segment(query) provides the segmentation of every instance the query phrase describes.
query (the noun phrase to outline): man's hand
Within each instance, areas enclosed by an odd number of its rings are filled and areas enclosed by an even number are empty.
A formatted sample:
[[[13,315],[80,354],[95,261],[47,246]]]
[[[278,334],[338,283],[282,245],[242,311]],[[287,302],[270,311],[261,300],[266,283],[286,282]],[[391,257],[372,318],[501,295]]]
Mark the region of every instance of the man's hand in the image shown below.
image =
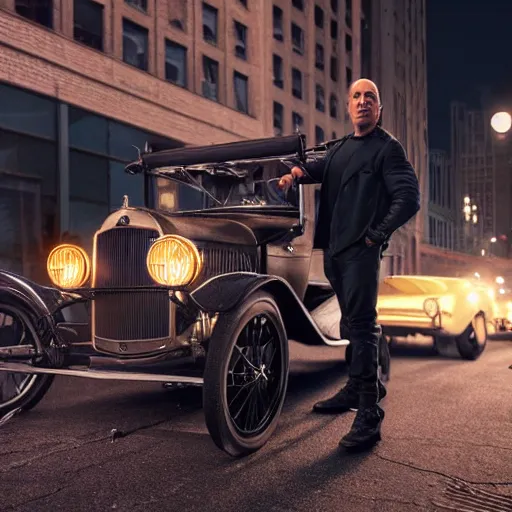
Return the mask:
[[[294,166],[289,174],[283,175],[278,183],[278,187],[282,190],[287,190],[293,183],[294,179],[300,178],[305,175],[301,168],[297,166]]]

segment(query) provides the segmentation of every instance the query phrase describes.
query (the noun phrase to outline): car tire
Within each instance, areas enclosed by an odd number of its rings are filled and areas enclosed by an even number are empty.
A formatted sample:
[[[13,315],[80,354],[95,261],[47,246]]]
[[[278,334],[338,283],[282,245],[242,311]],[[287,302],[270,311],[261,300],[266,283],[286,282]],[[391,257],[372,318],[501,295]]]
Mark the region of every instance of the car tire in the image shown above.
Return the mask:
[[[483,313],[479,313],[459,336],[453,337],[439,336],[434,339],[434,347],[437,353],[444,357],[459,357],[466,360],[475,360],[479,358],[486,346],[488,336],[485,316]]]
[[[54,375],[34,374],[28,374],[16,372],[0,372],[0,406],[0,417],[4,417],[13,411],[18,410],[22,412],[30,410],[40,402],[49,389],[54,379]],[[25,336],[27,336],[31,343],[35,348],[40,343],[34,325],[34,320],[28,312],[16,306],[2,302],[0,305],[0,315],[3,323],[8,316],[18,322],[13,328],[22,328]],[[20,388],[10,399],[7,393],[7,385],[14,384]],[[23,382],[17,380],[22,376],[26,376]],[[0,345],[4,345],[1,334],[0,335]],[[5,324],[0,326],[0,333],[2,328],[6,328]]]
[[[285,398],[288,383],[289,363],[289,350],[286,332],[277,304],[270,294],[258,291],[247,298],[236,310],[219,316],[212,335],[209,341],[204,374],[203,395],[203,407],[207,428],[215,444],[222,450],[234,457],[244,456],[259,450],[268,440],[276,429]],[[252,429],[248,424],[252,414],[255,414],[255,424]],[[254,402],[255,398],[261,399],[259,405]],[[251,408],[251,416],[247,412],[249,405]],[[261,416],[261,421],[257,424],[257,419]],[[260,411],[256,405],[262,406]],[[248,339],[252,334],[252,341]],[[245,415],[243,411],[245,402]]]
[[[456,338],[456,342],[460,356],[464,359],[469,360],[475,360],[479,358],[486,346],[488,335],[487,325],[484,313],[478,313],[463,333]]]

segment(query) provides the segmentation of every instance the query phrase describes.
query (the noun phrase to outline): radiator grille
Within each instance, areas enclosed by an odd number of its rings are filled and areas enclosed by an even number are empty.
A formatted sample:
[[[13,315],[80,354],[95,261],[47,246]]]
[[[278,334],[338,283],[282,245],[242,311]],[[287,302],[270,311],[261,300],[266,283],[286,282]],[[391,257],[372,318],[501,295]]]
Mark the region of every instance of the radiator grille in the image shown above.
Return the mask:
[[[94,286],[100,288],[112,288],[155,285],[147,270],[146,259],[149,248],[160,233],[154,230],[125,227],[117,227],[98,235],[96,243],[96,274]]]
[[[127,289],[126,291],[106,292],[97,292],[94,301],[95,336],[113,340],[141,340],[165,338],[169,336],[169,322],[170,322],[168,293],[160,290],[139,290]],[[146,263],[147,252],[154,241],[159,235],[158,231],[128,227],[118,227],[98,235],[96,245],[96,272],[95,287],[107,289],[116,288],[131,288],[139,286],[151,286],[155,284],[148,273]]]
[[[152,290],[148,291],[133,291],[106,293],[95,296],[95,333],[96,337],[114,340],[130,340],[161,339],[169,336],[170,305],[167,292],[159,290]]]

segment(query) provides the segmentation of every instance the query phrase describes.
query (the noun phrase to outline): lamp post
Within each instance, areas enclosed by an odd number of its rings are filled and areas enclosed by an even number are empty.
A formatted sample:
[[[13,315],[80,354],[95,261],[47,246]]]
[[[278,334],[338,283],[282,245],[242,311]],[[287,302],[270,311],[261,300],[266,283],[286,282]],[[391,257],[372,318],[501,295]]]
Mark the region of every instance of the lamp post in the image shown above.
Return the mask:
[[[496,135],[496,138],[499,142],[496,148],[494,157],[497,162],[497,168],[493,169],[494,175],[494,215],[496,220],[498,213],[497,199],[498,191],[496,180],[498,175],[500,180],[500,187],[504,190],[508,190],[512,195],[512,182],[510,173],[512,161],[510,150],[510,144],[505,144],[505,142],[510,141],[509,134],[512,127],[512,115],[507,111],[498,111],[493,114],[490,120],[490,124]],[[500,235],[500,240],[506,241],[506,247],[503,247],[506,257],[509,257],[510,249],[510,242],[507,236]],[[508,212],[503,212],[504,218],[508,218],[512,212],[510,208]],[[493,236],[494,244],[497,239]],[[511,227],[509,222],[507,230]]]

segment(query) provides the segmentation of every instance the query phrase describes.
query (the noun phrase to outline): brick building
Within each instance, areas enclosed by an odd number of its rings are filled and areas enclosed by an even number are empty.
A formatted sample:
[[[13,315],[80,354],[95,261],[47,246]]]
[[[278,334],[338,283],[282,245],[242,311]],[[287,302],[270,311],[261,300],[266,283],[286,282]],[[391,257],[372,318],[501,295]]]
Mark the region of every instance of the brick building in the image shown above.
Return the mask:
[[[124,164],[137,156],[133,146],[142,147],[148,138],[160,138],[173,145],[214,143],[291,133],[298,127],[311,143],[344,135],[350,128],[345,109],[346,86],[363,74],[378,81],[386,107],[384,126],[400,137],[422,176],[426,154],[418,141],[423,138],[425,82],[424,67],[424,0],[389,2],[389,9],[371,0],[207,0],[0,0],[0,218],[5,228],[0,236],[0,266],[34,277],[49,249],[64,236],[88,240],[108,212],[119,206],[123,193],[129,193],[132,205],[144,202],[143,181],[123,174]],[[415,256],[415,229],[399,234],[397,256],[388,271],[414,270]],[[395,87],[393,63],[402,77]]]

